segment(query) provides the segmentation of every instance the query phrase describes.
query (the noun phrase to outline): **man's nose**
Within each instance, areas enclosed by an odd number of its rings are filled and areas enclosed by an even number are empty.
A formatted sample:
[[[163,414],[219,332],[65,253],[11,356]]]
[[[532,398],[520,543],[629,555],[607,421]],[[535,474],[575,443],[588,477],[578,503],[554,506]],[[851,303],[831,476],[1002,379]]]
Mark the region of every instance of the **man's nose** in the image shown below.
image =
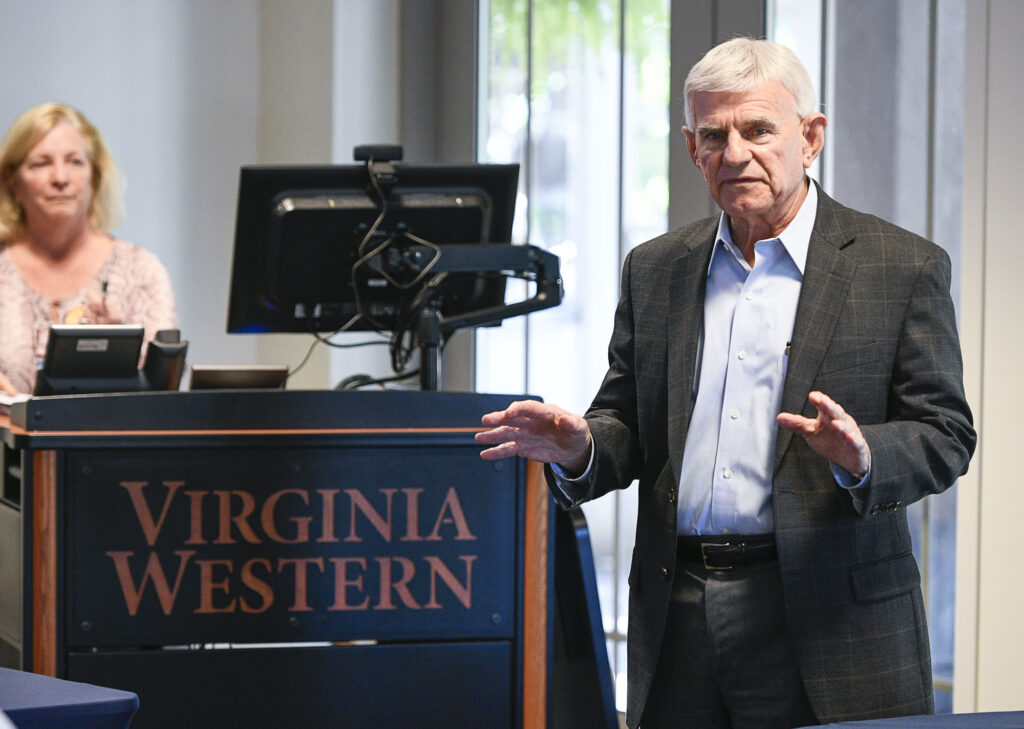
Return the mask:
[[[726,138],[723,150],[723,163],[731,167],[741,166],[750,160],[750,151],[746,142],[740,134],[732,131]]]

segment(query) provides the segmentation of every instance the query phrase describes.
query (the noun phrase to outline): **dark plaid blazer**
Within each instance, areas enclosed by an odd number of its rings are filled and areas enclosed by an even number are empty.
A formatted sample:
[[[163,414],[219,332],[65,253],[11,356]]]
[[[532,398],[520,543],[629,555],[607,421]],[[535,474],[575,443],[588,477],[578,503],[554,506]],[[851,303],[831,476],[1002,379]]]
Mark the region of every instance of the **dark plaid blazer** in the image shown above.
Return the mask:
[[[814,417],[807,395],[821,389],[856,418],[872,450],[872,472],[868,485],[857,496],[837,486],[826,460],[813,453],[802,438],[779,429],[772,494],[777,544],[788,618],[808,696],[821,723],[933,712],[929,645],[918,568],[912,553],[905,507],[928,494],[944,491],[966,470],[976,439],[962,384],[962,361],[950,292],[951,260],[940,247],[878,218],[845,208],[818,190],[818,205],[797,312],[781,409]],[[707,268],[718,220],[710,217],[634,248],[626,259],[609,352],[609,369],[587,416],[596,446],[595,465],[584,501],[639,480],[639,511],[630,578],[628,725],[638,726],[658,660],[673,580],[676,533],[676,493],[691,410]]]

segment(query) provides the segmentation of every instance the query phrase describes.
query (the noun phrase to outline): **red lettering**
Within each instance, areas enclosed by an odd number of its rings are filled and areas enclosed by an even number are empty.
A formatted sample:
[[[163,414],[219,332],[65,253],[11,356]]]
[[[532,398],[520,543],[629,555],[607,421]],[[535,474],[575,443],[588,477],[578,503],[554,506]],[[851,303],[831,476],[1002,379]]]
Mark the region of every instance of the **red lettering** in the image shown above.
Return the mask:
[[[248,521],[255,508],[255,502],[253,497],[249,492],[237,491],[215,490],[213,493],[219,498],[219,533],[215,544],[233,544],[237,542],[231,537],[231,523],[233,522],[238,531],[247,542],[258,545],[260,541]],[[241,501],[241,513],[231,515],[231,496],[237,496]]]
[[[233,564],[231,560],[205,560],[197,559],[196,562],[200,569],[200,604],[195,613],[230,613],[235,611],[236,599],[232,598],[226,606],[218,608],[213,606],[213,590],[219,590],[230,595],[230,587],[228,577],[218,582],[213,581],[213,571],[216,566],[226,566],[229,576],[233,569]]]
[[[144,533],[147,542],[150,546],[154,546],[165,520],[172,500],[177,489],[181,487],[184,482],[166,482],[162,484],[167,487],[167,491],[159,518],[155,520],[143,494],[143,490],[149,482],[121,482],[120,485],[125,488],[128,492],[139,523]]]
[[[285,489],[272,493],[265,502],[261,510],[261,524],[266,535],[273,541],[289,544],[309,542],[309,524],[313,518],[309,517],[288,517],[296,526],[296,536],[291,538],[285,538],[278,532],[275,520],[275,510],[282,497],[288,494],[297,495],[304,504],[308,505],[309,501],[308,492],[297,489]]]
[[[106,553],[113,561],[119,579],[126,605],[130,614],[134,616],[137,612],[141,598],[148,584],[152,582],[165,615],[171,615],[187,562],[195,554],[194,550],[181,550],[175,552],[179,559],[179,566],[173,589],[169,585],[156,551],[151,551],[144,572],[137,588],[132,578],[129,561],[135,552],[123,551],[111,551]]]
[[[472,567],[477,555],[458,557],[465,563],[465,584],[459,582],[455,576],[442,561],[438,556],[428,556],[424,558],[430,566],[430,598],[425,608],[442,608],[441,604],[437,600],[437,577],[439,576],[465,608],[470,609],[472,601]]]
[[[348,603],[348,591],[350,587],[363,592],[364,579],[363,574],[351,579],[348,575],[350,565],[358,566],[364,572],[366,568],[366,558],[331,558],[334,568],[334,586],[335,600],[329,609],[337,611],[354,610],[366,610],[370,600],[366,596],[361,603],[353,605]]]
[[[335,534],[334,528],[335,520],[335,497],[340,491],[336,489],[323,489],[318,491],[322,499],[322,517],[323,521],[321,535],[316,542],[326,543],[339,541]]]
[[[431,533],[426,537],[426,541],[441,541],[442,538],[439,533],[442,525],[449,524],[454,526],[456,530],[455,540],[475,540],[476,538],[471,532],[455,487],[450,487],[443,502]]]
[[[206,540],[202,537],[202,501],[207,492],[201,491],[186,491],[185,494],[190,498],[190,535],[185,544],[207,544]]]
[[[268,559],[258,558],[253,558],[244,563],[241,570],[241,580],[243,584],[262,598],[262,604],[258,607],[251,607],[244,596],[239,599],[242,611],[246,613],[262,613],[271,607],[274,601],[274,594],[268,583],[255,576],[253,569],[254,565],[261,565],[269,573],[273,567]]]
[[[349,542],[359,542],[363,540],[356,534],[356,517],[357,511],[361,512],[382,537],[387,541],[391,542],[392,498],[397,489],[379,489],[386,497],[386,519],[379,514],[369,502],[360,490],[353,489],[345,489],[344,491],[351,499],[350,520],[350,529],[349,534],[344,541]]]
[[[401,489],[406,495],[406,532],[401,541],[424,541],[419,532],[419,494],[425,490],[421,488],[413,489]]]
[[[278,570],[282,571],[285,566],[293,565],[295,569],[295,587],[294,591],[295,599],[292,605],[287,610],[292,611],[311,611],[307,598],[307,568],[311,565],[317,566],[322,573],[324,569],[324,562],[322,557],[314,558],[279,558],[278,563]]]
[[[415,567],[410,559],[403,557],[376,557],[380,570],[380,595],[378,604],[373,609],[386,610],[397,609],[391,598],[392,591],[397,593],[405,607],[412,609],[421,609],[408,588],[408,584],[415,574]],[[403,577],[396,582],[392,582],[392,571],[391,567],[393,563],[401,564],[403,571]]]

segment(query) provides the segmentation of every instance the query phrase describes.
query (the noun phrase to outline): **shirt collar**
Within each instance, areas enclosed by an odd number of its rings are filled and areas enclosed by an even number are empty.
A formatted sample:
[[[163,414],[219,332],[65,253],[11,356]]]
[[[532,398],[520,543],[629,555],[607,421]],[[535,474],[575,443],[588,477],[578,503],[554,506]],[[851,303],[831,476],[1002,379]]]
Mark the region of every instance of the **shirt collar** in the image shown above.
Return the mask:
[[[810,238],[815,220],[817,207],[817,188],[814,182],[809,179],[807,193],[796,215],[786,228],[777,237],[803,276]],[[717,232],[716,245],[709,263],[709,273],[717,252],[725,247],[735,256],[742,260],[742,256],[733,242],[729,228],[727,215],[722,211]]]

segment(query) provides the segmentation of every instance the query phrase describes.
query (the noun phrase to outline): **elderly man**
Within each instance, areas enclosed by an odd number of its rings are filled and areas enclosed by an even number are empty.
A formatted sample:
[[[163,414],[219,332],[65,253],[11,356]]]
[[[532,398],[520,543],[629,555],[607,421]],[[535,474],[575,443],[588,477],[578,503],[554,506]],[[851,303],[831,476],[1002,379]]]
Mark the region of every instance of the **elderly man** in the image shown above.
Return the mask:
[[[691,71],[685,84],[687,148],[722,213],[647,242],[633,250],[625,261],[606,378],[583,419],[553,405],[524,400],[484,417],[485,460],[517,455],[546,462],[555,499],[567,507],[639,481],[638,524],[630,578],[628,726],[634,727],[782,727],[933,711],[929,647],[921,590],[905,512],[911,502],[948,488],[967,467],[976,439],[962,386],[961,357],[949,289],[951,261],[940,247],[877,218],[845,208],[824,194],[805,174],[823,146],[826,117],[814,110],[813,90],[806,71],[788,48],[765,41],[736,39],[713,48]]]

